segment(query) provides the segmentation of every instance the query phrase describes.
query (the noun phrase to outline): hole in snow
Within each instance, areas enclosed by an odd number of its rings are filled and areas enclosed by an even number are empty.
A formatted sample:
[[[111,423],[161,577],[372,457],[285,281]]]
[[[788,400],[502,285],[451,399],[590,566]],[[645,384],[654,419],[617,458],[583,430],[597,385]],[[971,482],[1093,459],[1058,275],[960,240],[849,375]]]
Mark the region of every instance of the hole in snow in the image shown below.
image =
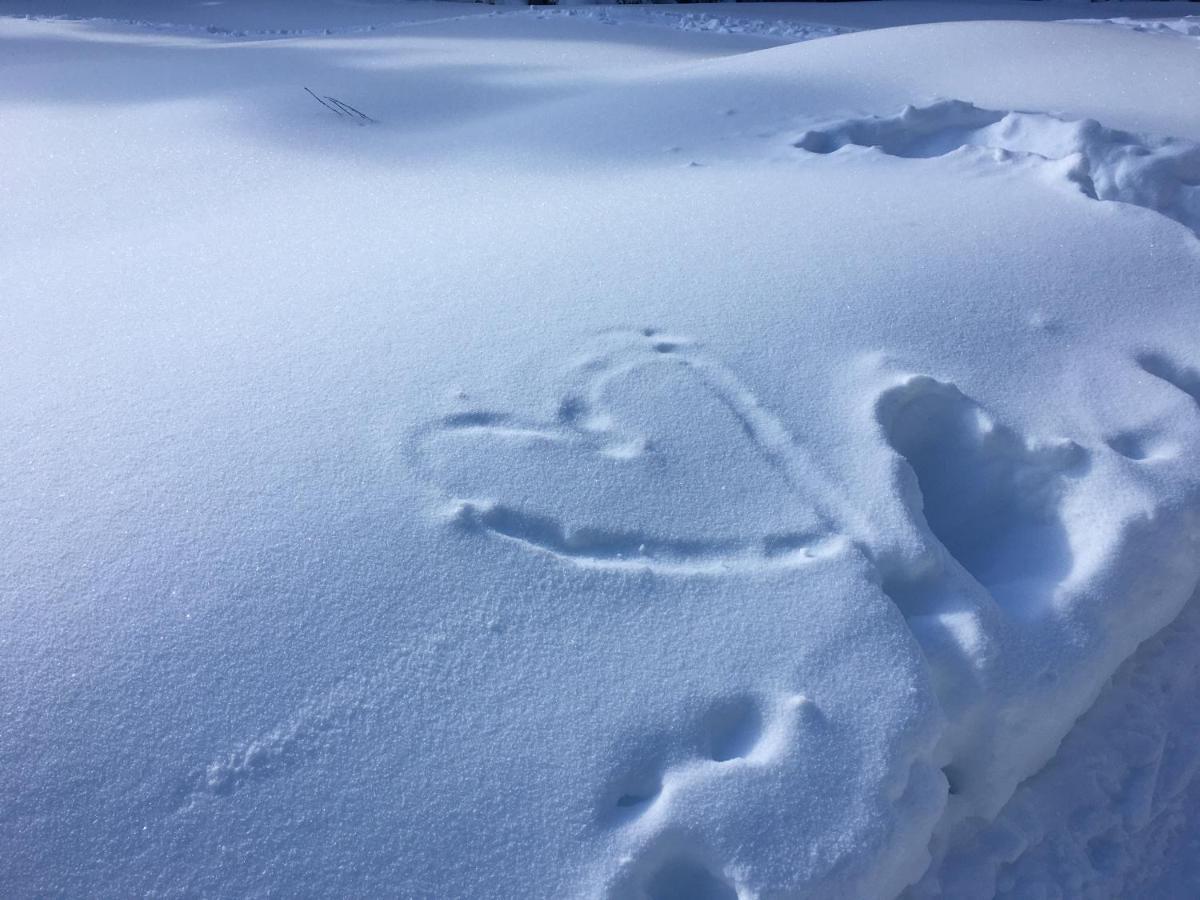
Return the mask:
[[[638,761],[635,765],[620,768],[604,789],[597,808],[599,823],[606,827],[621,826],[632,822],[647,812],[661,796],[663,788],[662,761],[660,751],[644,748],[634,756]]]
[[[720,702],[712,707],[701,722],[708,757],[717,762],[724,762],[744,757],[751,752],[761,736],[763,728],[762,714],[754,700],[745,696]]]

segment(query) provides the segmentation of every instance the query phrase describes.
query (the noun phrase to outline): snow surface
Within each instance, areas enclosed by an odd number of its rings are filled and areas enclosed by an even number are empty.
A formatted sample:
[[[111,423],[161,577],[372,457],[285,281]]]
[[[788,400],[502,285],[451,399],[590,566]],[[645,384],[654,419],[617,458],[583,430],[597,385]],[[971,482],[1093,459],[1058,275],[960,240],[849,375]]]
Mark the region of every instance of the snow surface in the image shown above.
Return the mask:
[[[1192,896],[1196,893],[1200,459],[1200,52],[1187,35],[1083,23],[926,21],[951,4],[779,5],[772,12],[680,10],[682,27],[664,27],[664,10],[496,11],[449,4],[56,4],[0,2],[0,167],[5,539],[0,544],[0,894],[7,896],[803,897]],[[1108,4],[1108,18],[1174,12],[1178,4]],[[1080,4],[1045,4],[1030,17],[1080,19]],[[969,3],[962,19],[1005,14],[1012,5]]]

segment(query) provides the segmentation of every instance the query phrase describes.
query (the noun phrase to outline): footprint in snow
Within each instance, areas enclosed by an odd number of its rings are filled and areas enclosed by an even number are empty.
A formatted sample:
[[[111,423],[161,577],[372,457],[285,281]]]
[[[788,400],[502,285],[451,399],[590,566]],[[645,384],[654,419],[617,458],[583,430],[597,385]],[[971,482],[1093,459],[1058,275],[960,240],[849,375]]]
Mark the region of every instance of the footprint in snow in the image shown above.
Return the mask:
[[[1072,535],[1062,513],[1064,495],[1071,480],[1087,472],[1089,453],[1072,441],[1033,442],[997,421],[954,386],[925,376],[912,376],[882,394],[876,405],[876,417],[890,445],[903,458],[916,482],[921,508],[916,510],[939,543],[1003,608],[1034,613],[1049,605],[1059,584],[1070,575],[1073,565]],[[897,572],[884,579],[885,590],[907,616],[940,611],[923,607],[939,594],[920,573]]]

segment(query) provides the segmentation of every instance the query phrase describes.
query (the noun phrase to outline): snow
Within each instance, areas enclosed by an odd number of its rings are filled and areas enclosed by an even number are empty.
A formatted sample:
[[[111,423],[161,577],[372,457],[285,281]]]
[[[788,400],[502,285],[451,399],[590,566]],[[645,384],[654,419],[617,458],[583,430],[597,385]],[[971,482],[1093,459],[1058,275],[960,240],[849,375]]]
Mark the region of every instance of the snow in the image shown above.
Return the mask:
[[[593,5],[586,0],[562,0],[554,7],[538,7],[535,15],[560,14],[568,7],[571,15],[592,15],[602,21],[665,23],[671,15],[683,22],[711,19],[736,23],[733,28],[766,26],[781,22],[799,27],[828,26],[852,30],[954,21],[1006,20],[1115,22],[1146,31],[1161,31],[1163,24],[1185,21],[1197,15],[1189,0],[1033,0],[885,0],[881,2],[755,2],[647,5]],[[1108,19],[1094,17],[1109,14]]]
[[[1193,37],[1200,37],[1200,16],[1193,15],[1167,19],[1141,19],[1124,16],[1107,19],[1090,20],[1082,19],[1077,21],[1093,24],[1106,24],[1118,26],[1141,32],[1169,34],[1173,33]]]
[[[1194,312],[1200,273],[1200,54],[1185,30],[1069,22],[1095,10],[1077,3],[1013,4],[900,3],[533,10],[450,4],[158,4],[0,2],[1,221],[4,539],[0,544],[0,894],[610,897],[1189,896],[1196,887],[1196,637],[1200,562],[1200,330]],[[1107,18],[1182,22],[1183,4],[1106,3]],[[363,111],[371,124],[323,105],[305,89]]]
[[[0,9],[4,15],[43,20],[83,21],[107,26],[134,25],[146,30],[220,35],[224,37],[254,37],[338,33],[364,33],[400,26],[446,21],[473,15],[487,15],[491,9],[481,4],[448,0],[374,0],[290,0],[286,3],[219,0],[160,0],[63,0],[57,3],[47,3],[42,0],[5,0]]]
[[[962,831],[941,870],[928,876],[910,896],[1000,897],[1021,896],[1089,896],[1166,897],[1193,895],[1200,884],[1195,871],[1195,845],[1187,846],[1189,825],[1194,835],[1197,755],[1190,749],[1198,723],[1195,700],[1200,670],[1192,649],[1200,633],[1200,604],[1194,596],[1178,619],[1137,650],[1116,672],[1110,685],[1068,736],[1053,761],[1022,785],[994,821],[976,823]]]
[[[789,43],[837,35],[855,30],[847,27],[781,19],[772,21],[748,16],[740,10],[732,15],[722,15],[709,11],[694,13],[629,6],[590,6],[549,7],[538,10],[537,16],[544,19],[559,17],[580,18],[609,25],[655,25],[676,28],[680,30],[726,34],[749,34],[779,38]]]
[[[999,163],[1050,163],[1049,170],[1058,172],[1091,199],[1115,201],[1152,209],[1187,226],[1200,235],[1200,145],[1187,141],[1138,136],[1105,128],[1094,120],[1069,121],[1047,113],[1000,112],[982,109],[961,101],[943,101],[924,108],[908,107],[896,117],[845,121],[821,130],[807,131],[795,146],[816,153],[831,153],[850,144],[882,150],[885,154],[907,158],[929,158],[957,151],[987,151]],[[1137,442],[1126,441],[1133,459],[1143,459],[1147,454],[1136,452]]]

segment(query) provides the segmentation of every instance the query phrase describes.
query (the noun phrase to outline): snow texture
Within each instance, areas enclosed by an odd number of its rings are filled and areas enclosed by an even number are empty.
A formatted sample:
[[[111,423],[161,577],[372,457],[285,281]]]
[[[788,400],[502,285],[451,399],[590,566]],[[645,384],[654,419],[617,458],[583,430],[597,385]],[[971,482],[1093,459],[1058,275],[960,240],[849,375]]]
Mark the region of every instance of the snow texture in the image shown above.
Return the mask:
[[[0,2],[0,150],[3,401],[0,573],[0,893],[4,896],[303,896],[708,898],[1183,897],[1196,895],[1200,569],[1200,53],[1179,34],[1057,21],[997,21],[1013,4],[890,3],[552,11],[432,4],[39,2]],[[1080,3],[1019,4],[1029,19],[1079,18]],[[1149,16],[1138,4],[1109,3],[1106,13]]]

